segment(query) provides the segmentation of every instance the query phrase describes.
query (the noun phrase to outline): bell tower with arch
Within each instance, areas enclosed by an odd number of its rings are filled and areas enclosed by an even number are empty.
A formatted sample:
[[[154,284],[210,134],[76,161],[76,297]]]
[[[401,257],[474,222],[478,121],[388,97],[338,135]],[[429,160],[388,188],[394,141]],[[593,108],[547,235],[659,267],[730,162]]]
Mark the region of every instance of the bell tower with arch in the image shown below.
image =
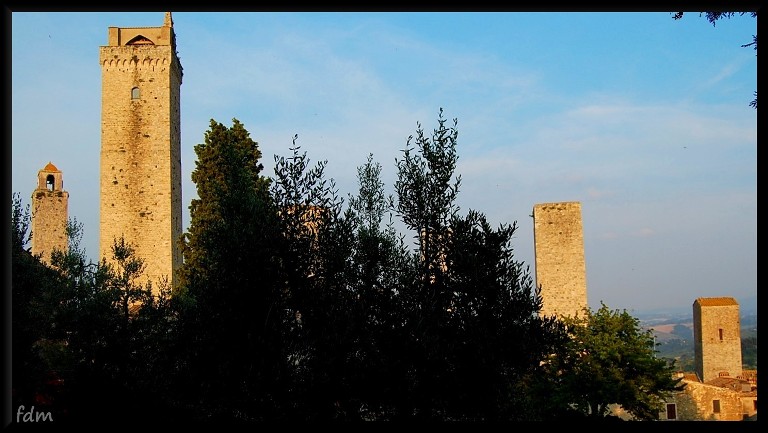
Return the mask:
[[[122,238],[135,249],[136,256],[145,262],[144,283],[150,281],[155,292],[161,280],[174,284],[174,275],[182,261],[179,239],[182,234],[181,147],[180,130],[180,90],[183,72],[176,50],[176,44],[171,13],[166,11],[162,27],[136,27],[130,28],[108,27],[108,45],[100,47],[99,58],[102,74],[101,148],[100,165],[100,234],[99,257],[111,262],[113,241]]]
[[[69,193],[63,190],[63,178],[62,173],[56,166],[49,162],[44,168],[38,171],[38,184],[32,195],[31,232],[31,251],[33,255],[40,255],[42,262],[50,264],[52,252],[56,249],[66,253],[68,246],[68,240],[66,231],[68,219],[68,203]]]

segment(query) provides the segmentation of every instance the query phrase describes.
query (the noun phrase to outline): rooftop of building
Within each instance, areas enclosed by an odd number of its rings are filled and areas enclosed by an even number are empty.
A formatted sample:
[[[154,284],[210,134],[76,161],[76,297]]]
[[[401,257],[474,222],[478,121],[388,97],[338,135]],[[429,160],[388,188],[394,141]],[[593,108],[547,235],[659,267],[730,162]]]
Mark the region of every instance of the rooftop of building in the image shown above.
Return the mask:
[[[695,303],[697,303],[701,306],[722,306],[739,305],[735,298],[729,297],[709,297],[705,298],[703,297],[695,299]]]
[[[54,165],[49,160],[49,162],[42,170],[42,171],[51,172],[59,172],[60,170]]]

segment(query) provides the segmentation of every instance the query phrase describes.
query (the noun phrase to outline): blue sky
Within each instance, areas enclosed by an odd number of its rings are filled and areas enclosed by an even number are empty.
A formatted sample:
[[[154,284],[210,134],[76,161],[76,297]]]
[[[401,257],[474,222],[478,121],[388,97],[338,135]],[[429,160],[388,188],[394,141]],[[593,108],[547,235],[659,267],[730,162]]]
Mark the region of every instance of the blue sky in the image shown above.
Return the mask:
[[[396,12],[230,13],[175,12],[173,16],[178,51],[184,71],[181,93],[184,228],[189,224],[188,205],[197,193],[191,175],[196,159],[193,146],[201,142],[212,118],[230,127],[233,117],[241,121],[264,153],[265,175],[273,175],[274,155],[289,156],[292,136],[314,163],[327,160],[326,176],[335,180],[341,196],[357,193],[356,171],[370,153],[381,166],[387,194],[394,194],[395,162],[419,121],[427,132],[436,127],[440,107],[449,119],[458,118],[458,169],[463,181],[457,202],[463,215],[471,208],[483,212],[492,224],[519,224],[512,246],[518,259],[534,267],[532,206],[540,202],[581,201],[589,304],[639,312],[669,308],[688,312],[697,297],[732,296],[745,306],[756,302],[757,162],[757,111],[748,105],[757,87],[757,51],[743,47],[757,31],[757,20],[746,14],[712,24],[692,11],[676,22],[669,11],[655,12]],[[69,214],[84,224],[83,246],[93,260],[98,251],[101,72],[98,61],[99,47],[107,43],[107,27],[157,27],[163,25],[163,12],[135,13],[12,12],[11,16],[12,80],[12,188],[28,203],[40,169],[51,161],[63,172],[64,188],[70,193]]]

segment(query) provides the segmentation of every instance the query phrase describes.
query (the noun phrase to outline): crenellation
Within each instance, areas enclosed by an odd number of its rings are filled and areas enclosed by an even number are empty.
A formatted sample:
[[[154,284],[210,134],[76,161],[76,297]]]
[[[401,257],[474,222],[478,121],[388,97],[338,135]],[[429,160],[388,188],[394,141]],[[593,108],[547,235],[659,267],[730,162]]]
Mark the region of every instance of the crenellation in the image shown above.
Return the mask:
[[[158,281],[167,278],[173,284],[175,271],[181,266],[181,255],[177,241],[182,234],[181,219],[180,108],[181,67],[172,44],[173,30],[167,25],[162,27],[122,28],[109,28],[109,46],[101,47],[102,84],[101,219],[100,249],[102,256],[109,259],[111,246],[114,240],[122,236],[135,248],[137,256],[144,259],[146,279],[156,287]]]

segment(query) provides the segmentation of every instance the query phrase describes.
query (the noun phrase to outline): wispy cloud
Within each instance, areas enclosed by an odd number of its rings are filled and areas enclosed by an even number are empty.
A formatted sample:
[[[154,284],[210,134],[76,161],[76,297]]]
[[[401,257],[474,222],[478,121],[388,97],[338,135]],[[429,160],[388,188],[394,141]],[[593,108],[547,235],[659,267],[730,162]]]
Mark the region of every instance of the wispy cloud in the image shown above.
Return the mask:
[[[435,127],[439,107],[448,119],[459,118],[458,172],[462,177],[459,205],[484,212],[492,223],[519,223],[515,247],[518,258],[533,264],[531,207],[537,202],[582,201],[590,300],[607,299],[614,306],[645,303],[679,289],[684,304],[691,293],[736,285],[756,290],[756,231],[757,117],[739,92],[757,87],[754,51],[706,43],[727,29],[684,37],[686,32],[664,14],[577,14],[412,14],[174,13],[184,78],[181,89],[183,193],[186,204],[197,194],[189,176],[195,165],[194,145],[203,141],[211,117],[228,125],[234,117],[243,122],[264,153],[265,174],[272,175],[273,155],[288,155],[292,136],[313,161],[328,160],[326,175],[335,179],[342,197],[357,190],[356,170],[371,152],[380,164],[388,193],[393,193],[396,160],[419,122],[428,133]],[[160,25],[163,14],[13,14],[12,61],[12,188],[27,196],[38,171],[50,159],[63,170],[72,214],[86,222],[86,249],[96,253],[98,230],[98,173],[100,137],[100,73],[97,47],[106,43],[107,26]],[[740,271],[715,275],[714,267],[699,268],[714,257]],[[622,41],[605,38],[605,26]]]

